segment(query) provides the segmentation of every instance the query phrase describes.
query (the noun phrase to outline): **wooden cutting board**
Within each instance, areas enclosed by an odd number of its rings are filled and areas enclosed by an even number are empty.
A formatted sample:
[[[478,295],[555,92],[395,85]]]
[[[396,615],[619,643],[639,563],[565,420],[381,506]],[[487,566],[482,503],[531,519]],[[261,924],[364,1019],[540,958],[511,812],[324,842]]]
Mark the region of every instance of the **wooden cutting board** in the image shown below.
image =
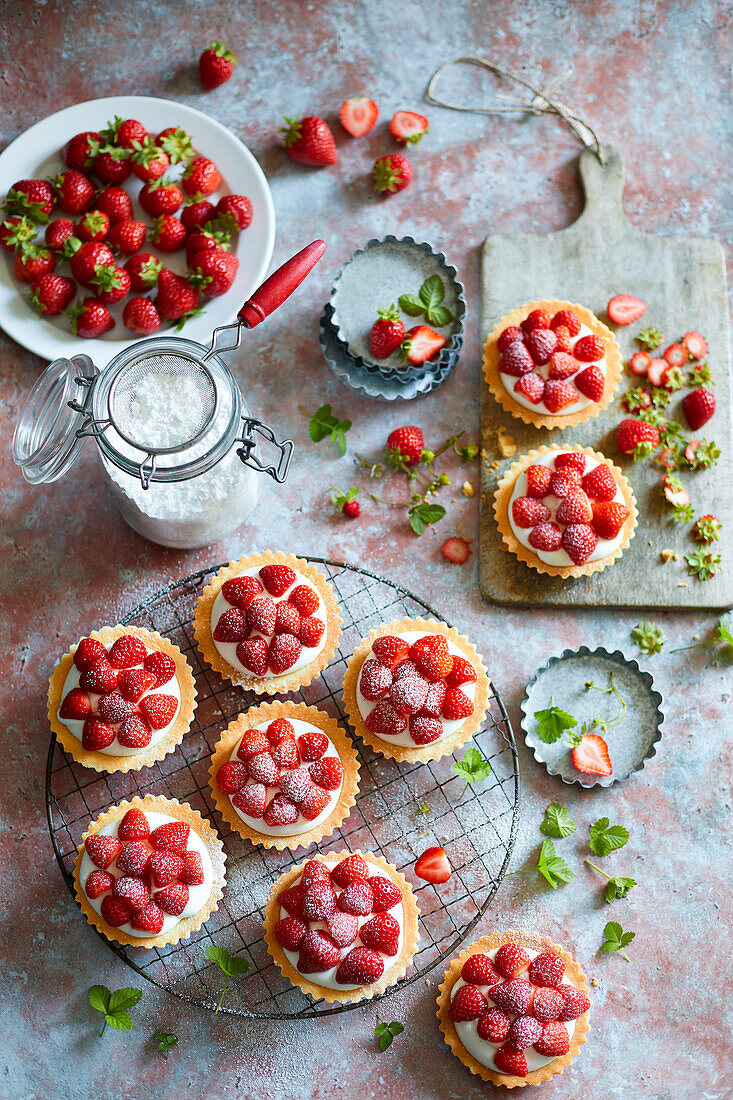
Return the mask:
[[[619,152],[607,146],[607,163],[603,167],[589,149],[580,153],[579,170],[585,193],[585,208],[578,221],[562,231],[543,235],[490,235],[484,244],[482,264],[482,343],[502,315],[531,300],[561,299],[586,305],[608,323],[604,307],[613,294],[626,291],[646,300],[649,309],[639,323],[616,330],[624,362],[636,347],[632,335],[646,324],[661,328],[669,344],[690,329],[700,330],[710,343],[708,360],[715,382],[716,414],[697,435],[714,439],[723,453],[712,470],[683,474],[696,515],[712,512],[723,522],[722,538],[715,548],[723,554],[723,571],[705,583],[689,576],[682,556],[694,548],[688,526],[676,527],[669,520],[670,510],[659,490],[660,469],[622,458],[615,441],[615,426],[624,415],[617,397],[638,380],[626,371],[616,397],[605,412],[575,428],[547,431],[526,425],[503,410],[482,381],[482,461],[479,566],[481,593],[490,602],[508,605],[593,606],[659,608],[723,608],[733,606],[733,442],[731,438],[731,382],[724,255],[720,244],[712,240],[663,238],[644,234],[628,221],[621,207],[625,168]],[[620,559],[611,568],[587,578],[564,580],[536,573],[503,549],[492,510],[495,486],[512,459],[507,458],[493,469],[499,429],[513,437],[518,455],[542,444],[577,443],[602,451],[627,472],[635,491],[640,515],[635,537]],[[659,554],[669,548],[680,558],[663,565]],[[673,395],[670,410],[679,404],[682,395]]]

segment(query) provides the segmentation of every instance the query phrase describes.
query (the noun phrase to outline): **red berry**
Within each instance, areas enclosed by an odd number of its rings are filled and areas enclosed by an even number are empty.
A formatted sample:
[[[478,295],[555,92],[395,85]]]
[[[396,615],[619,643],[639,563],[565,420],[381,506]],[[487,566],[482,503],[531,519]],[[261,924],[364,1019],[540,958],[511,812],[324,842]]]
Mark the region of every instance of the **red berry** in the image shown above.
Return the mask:
[[[591,1005],[590,999],[584,991],[570,987],[566,985],[559,986],[559,991],[563,1000],[563,1005],[559,1015],[559,1019],[565,1021],[576,1019],[590,1009]]]
[[[306,762],[317,760],[321,758],[328,748],[329,740],[327,736],[321,732],[317,731],[310,731],[297,737],[297,742],[300,753],[301,759]]]
[[[453,658],[449,650],[445,636],[441,634],[423,636],[416,640],[410,647],[410,656],[417,666],[422,676],[430,682],[446,677],[452,669]]]
[[[555,988],[561,984],[565,973],[565,965],[562,958],[557,952],[545,951],[537,955],[530,964],[528,973],[530,981],[538,986]]]
[[[129,841],[133,840],[138,841],[147,840],[150,834],[150,827],[145,813],[137,807],[133,807],[125,813],[120,822],[118,828],[118,839],[121,841]]]
[[[112,666],[119,669],[128,668],[141,664],[147,655],[147,650],[143,642],[135,636],[128,634],[116,639],[109,652],[109,661]]]
[[[605,464],[600,464],[583,476],[582,487],[586,494],[594,500],[603,501],[611,501],[617,492],[618,487],[611,471]]]
[[[392,431],[387,439],[386,450],[388,457],[394,457],[400,460],[405,466],[412,467],[419,463],[425,447],[423,434],[420,428],[413,425],[398,428]]]
[[[494,958],[494,967],[500,976],[507,979],[512,979],[527,970],[531,960],[527,952],[514,942],[509,942],[500,946]]]
[[[548,411],[553,414],[558,412],[569,405],[574,404],[577,399],[577,392],[574,386],[565,380],[548,379],[545,385],[543,397],[544,403]]]
[[[256,676],[262,676],[267,672],[268,654],[267,642],[261,637],[247,639],[237,644],[236,652],[237,659],[244,669],[251,672]]]
[[[555,516],[557,522],[565,525],[592,522],[593,514],[588,498],[582,490],[578,490],[577,492],[568,496],[561,501]]]
[[[517,341],[510,344],[501,354],[498,367],[500,373],[515,377],[525,375],[534,369],[534,362],[530,353],[525,344]]]
[[[429,326],[425,325],[419,325],[409,329],[402,344],[402,361],[411,363],[415,365],[421,365],[433,358],[446,345],[446,339]]]
[[[570,1040],[566,1027],[561,1022],[552,1022],[545,1025],[541,1036],[535,1041],[534,1046],[538,1053],[546,1057],[558,1057],[568,1053]]]
[[[274,600],[267,595],[257,596],[248,603],[245,612],[246,622],[249,627],[263,635],[272,636],[275,630],[276,616],[276,608]]]
[[[550,358],[549,362],[548,377],[552,379],[566,379],[570,377],[580,370],[580,363],[571,355],[562,351],[556,351]]]
[[[297,586],[289,593],[288,600],[296,609],[302,617],[309,617],[317,610],[320,604],[319,598],[314,590],[307,585],[302,584]]]
[[[393,194],[404,190],[412,180],[413,172],[410,162],[401,154],[393,154],[379,157],[372,166],[372,178],[375,192]]]
[[[276,923],[274,930],[275,939],[287,950],[294,952],[298,950],[308,930],[308,926],[298,917],[289,916],[281,919]]]
[[[338,966],[335,977],[338,984],[355,986],[371,984],[379,979],[384,972],[384,962],[381,955],[368,947],[356,947],[351,950]]]
[[[518,341],[523,343],[524,339],[524,335],[521,329],[516,326],[509,326],[502,331],[497,340],[497,347],[500,352],[504,352],[509,345]]]
[[[607,776],[612,774],[612,767],[607,745],[603,738],[595,734],[586,734],[578,745],[571,750],[571,759],[575,768],[583,773]]]
[[[516,1017],[510,1026],[509,1041],[516,1050],[523,1050],[531,1046],[542,1036],[543,1028],[539,1020],[531,1016],[524,1015]]]
[[[280,775],[280,770],[276,764],[268,751],[254,757],[248,762],[247,767],[250,777],[257,782],[269,786],[274,786],[279,783]]]
[[[117,856],[121,849],[121,842],[114,837],[98,833],[87,837],[84,843],[86,852],[94,865],[101,869],[106,870]]]
[[[182,857],[183,861],[183,866],[180,876],[180,880],[188,885],[200,885],[204,883],[205,879],[201,854],[198,852],[187,851]]]
[[[172,851],[182,857],[185,855],[190,831],[190,827],[184,822],[178,820],[165,823],[157,827],[150,835],[150,843],[154,849],[159,850]]]
[[[551,514],[549,508],[540,500],[526,495],[515,499],[512,505],[512,517],[515,524],[522,529],[534,527],[539,523],[549,520]]]
[[[303,817],[311,821],[316,819],[325,810],[329,803],[330,799],[328,792],[317,786],[312,786],[305,796],[300,804],[300,811]]]
[[[575,344],[573,349],[573,353],[576,359],[586,362],[592,363],[601,360],[605,354],[605,342],[601,337],[594,335],[588,335],[580,338]]]
[[[474,709],[472,701],[458,688],[449,688],[446,693],[445,701],[443,707],[442,713],[444,718],[448,721],[453,721],[468,717],[473,713]]]
[[[306,648],[314,648],[319,644],[325,630],[325,625],[319,618],[312,616],[302,618],[297,636],[299,642]]]
[[[405,337],[405,329],[399,313],[395,306],[391,306],[379,310],[379,319],[374,322],[370,331],[370,350],[377,359],[386,359],[399,348]]]
[[[559,1019],[564,1003],[562,995],[556,988],[538,987],[534,992],[531,1007],[532,1014],[539,1020],[545,1023]]]
[[[284,118],[288,126],[280,128],[283,135],[283,145],[290,159],[298,163],[313,167],[319,167],[335,163],[339,159],[333,135],[327,123],[317,116],[306,116],[300,119]]]
[[[496,1006],[513,1015],[522,1015],[528,1011],[532,992],[532,985],[526,980],[519,978],[514,978],[489,988],[488,997]]]
[[[141,715],[149,724],[155,730],[161,729],[169,725],[173,720],[178,710],[178,700],[173,696],[160,694],[146,695],[138,704]]]
[[[262,594],[263,590],[261,583],[257,578],[245,575],[239,575],[228,580],[222,585],[221,594],[227,602],[244,610],[254,598]]]
[[[113,876],[107,872],[102,870],[95,870],[90,873],[86,881],[84,889],[87,896],[91,899],[95,899],[113,888],[115,880]]]
[[[246,785],[242,790],[231,797],[232,804],[248,816],[258,820],[263,818],[267,802],[267,789],[263,783],[253,782]]]
[[[417,860],[414,869],[416,876],[434,884],[442,884],[450,878],[452,870],[445,851],[442,847],[434,846],[425,850]]]
[[[561,452],[555,455],[554,463],[556,470],[572,468],[581,474],[584,472],[586,464],[586,457],[581,451],[570,451],[566,452]]]
[[[708,344],[705,338],[698,331],[691,331],[684,334],[682,338],[682,343],[686,349],[691,359],[699,360],[704,359],[708,352]]]
[[[520,1051],[516,1051],[511,1043],[507,1042],[494,1053],[494,1064],[500,1072],[509,1075],[523,1078],[527,1076],[528,1068],[526,1057],[524,1053]]]
[[[581,322],[577,315],[573,310],[561,309],[551,318],[550,327],[554,330],[563,327],[567,329],[571,337],[575,337],[579,334],[581,327]]]
[[[554,332],[550,329],[538,329],[529,333],[526,339],[526,345],[535,363],[540,365],[548,362],[557,348],[557,338]]]
[[[189,893],[188,886],[182,883],[179,882],[166,886],[155,893],[155,902],[162,912],[175,916],[181,916],[188,903]]]
[[[124,875],[116,880],[113,890],[113,896],[119,900],[123,901],[132,909],[137,911],[144,908],[151,900],[149,891],[142,879],[128,875]]]
[[[184,868],[184,860],[172,852],[156,851],[149,857],[149,869],[153,885],[161,888],[177,881],[183,872]]]
[[[486,998],[476,986],[467,984],[460,987],[450,1003],[449,1014],[451,1021],[455,1023],[460,1022],[475,1020],[488,1008]]]
[[[562,546],[575,565],[581,565],[585,563],[596,548],[598,539],[595,530],[591,526],[581,523],[574,523],[566,527],[562,535]]]
[[[296,885],[280,892],[277,899],[280,906],[284,909],[291,915],[298,916],[302,918],[303,914],[302,905],[303,891],[301,885]]]
[[[309,766],[309,770],[312,781],[317,785],[328,791],[335,791],[341,786],[343,779],[343,768],[340,761],[337,757],[324,757]]]
[[[331,879],[338,885],[343,888],[355,883],[366,881],[369,877],[369,869],[364,859],[359,855],[351,855],[341,860],[331,872]]]
[[[659,443],[659,434],[657,428],[643,421],[629,418],[620,422],[617,431],[617,443],[620,450],[625,453],[631,455],[641,446],[646,454],[656,449]]]
[[[573,346],[573,339],[568,328],[561,325],[554,329],[557,340],[557,352],[571,354]]]
[[[245,765],[237,761],[230,760],[221,765],[216,775],[216,782],[218,790],[225,794],[230,795],[238,792],[246,785],[248,777],[248,771]]]
[[[217,222],[231,225],[235,229],[241,231],[249,227],[252,221],[253,211],[251,202],[247,196],[236,194],[228,194],[219,199],[215,211]]]
[[[715,397],[710,391],[703,388],[697,388],[687,394],[683,400],[683,409],[690,428],[694,432],[708,422],[715,412],[716,404]]]
[[[59,712],[60,719],[70,719],[83,721],[92,714],[92,708],[88,693],[80,688],[75,688],[68,692],[62,702]]]
[[[154,676],[155,680],[154,687],[156,688],[164,685],[170,681],[175,674],[176,667],[173,659],[168,655],[156,650],[146,655],[143,662],[144,669]]]
[[[529,543],[534,548],[546,552],[553,552],[559,549],[562,544],[562,533],[559,527],[552,522],[548,522],[539,524],[533,528],[529,536]]]
[[[630,513],[629,508],[617,501],[594,503],[592,510],[592,524],[598,536],[602,539],[614,539],[620,532]]]
[[[300,656],[302,647],[300,641],[291,634],[282,634],[274,637],[269,647],[268,654],[268,662],[270,670],[276,675],[281,674],[293,667]]]
[[[407,719],[388,699],[381,699],[365,719],[365,725],[372,732],[379,736],[393,736],[402,732],[407,728]]]
[[[640,299],[627,294],[617,294],[610,299],[607,306],[607,314],[610,320],[615,324],[622,326],[628,325],[639,319],[646,312],[647,303]]]
[[[92,716],[85,719],[82,736],[82,746],[87,751],[98,751],[108,747],[115,739],[116,733],[113,727],[107,724],[98,717]]]
[[[447,681],[439,680],[429,686],[425,701],[422,708],[422,714],[434,718],[438,718],[442,712],[446,697],[447,691]],[[454,675],[452,671],[449,677],[449,684],[453,682],[450,678]],[[456,660],[454,657],[454,667]]]
[[[329,877],[321,879],[321,878],[303,885],[302,908],[304,919],[311,921],[326,920],[337,910],[337,899]]]
[[[140,878],[146,874],[149,868],[149,855],[147,845],[142,839],[138,841],[130,841],[123,843],[122,848],[117,858],[117,867],[122,874]]]
[[[526,468],[525,472],[527,484],[527,495],[536,498],[542,498],[550,492],[550,485],[552,473],[549,467],[539,464],[532,464]]]
[[[346,947],[353,943],[359,930],[359,922],[357,917],[352,914],[340,911],[336,911],[328,920],[327,925],[329,937],[340,947]]]
[[[488,955],[478,952],[470,956],[463,965],[461,972],[461,976],[465,982],[470,984],[492,986],[500,981],[500,977]]]
[[[575,376],[574,381],[575,385],[579,392],[596,402],[600,401],[603,395],[605,387],[605,376],[599,367],[595,365],[591,365],[583,370]]]
[[[215,42],[202,52],[199,59],[198,66],[201,85],[204,90],[211,90],[223,84],[231,78],[237,58],[223,43]]]
[[[550,488],[552,494],[560,498],[564,498],[577,492],[582,483],[582,476],[580,471],[573,466],[562,467],[551,475]]]
[[[417,715],[411,715],[409,719],[409,728],[412,739],[417,745],[424,745],[429,744],[441,737],[443,733],[443,727],[436,717],[421,713]]]
[[[405,676],[395,680],[390,691],[390,699],[394,706],[403,713],[412,714],[416,713],[424,706],[429,686],[426,680],[417,675],[415,676]]]
[[[282,596],[297,581],[297,575],[291,567],[283,564],[271,564],[260,568],[259,577],[267,592],[276,597]]]
[[[417,145],[428,131],[429,125],[427,118],[413,111],[401,110],[395,113],[389,123],[389,132],[394,139],[402,144],[409,145]]]
[[[359,682],[359,688],[364,699],[371,701],[375,701],[386,695],[392,685],[393,680],[392,671],[379,661],[374,659],[367,659],[362,666]]]
[[[123,698],[133,703],[137,703],[146,691],[150,690],[154,686],[155,678],[153,674],[144,669],[138,668],[121,670],[117,677],[116,685]]]
[[[370,99],[366,97],[353,97],[343,101],[339,109],[338,115],[341,125],[351,136],[358,137],[363,136],[371,130],[376,123],[379,113],[377,105]]]
[[[367,915],[372,912],[373,898],[371,888],[367,881],[357,881],[344,888],[338,898],[337,905],[339,910],[359,916]]]
[[[521,324],[522,331],[527,335],[536,330],[551,328],[551,317],[547,310],[540,308],[531,311]]]
[[[480,1038],[495,1043],[502,1043],[508,1035],[511,1022],[511,1018],[499,1008],[493,1007],[482,1013],[478,1020],[477,1033]]]
[[[454,564],[462,565],[467,561],[471,551],[469,541],[457,536],[452,536],[445,540],[441,547],[441,552],[444,558]]]
[[[101,915],[108,925],[115,927],[119,927],[129,921],[132,914],[131,908],[124,902],[112,896],[112,894],[106,894],[103,898],[101,904]]]
[[[270,743],[265,733],[256,729],[246,731],[242,736],[237,752],[237,757],[246,762],[250,760],[254,757],[269,751]]]
[[[151,727],[143,718],[136,714],[133,714],[123,720],[118,729],[117,736],[119,743],[126,747],[140,749],[146,747],[152,739]]]
[[[375,876],[368,879],[372,892],[373,900],[372,908],[375,913],[388,911],[400,902],[402,898],[401,892],[393,881],[385,876]]]
[[[298,970],[303,974],[318,973],[329,970],[338,964],[341,958],[341,952],[337,945],[324,932],[316,930],[308,930],[301,942],[297,965]]]
[[[150,901],[144,908],[137,912],[135,912],[130,921],[131,927],[146,932],[151,935],[156,935],[162,930],[164,922],[164,914],[155,902]]]

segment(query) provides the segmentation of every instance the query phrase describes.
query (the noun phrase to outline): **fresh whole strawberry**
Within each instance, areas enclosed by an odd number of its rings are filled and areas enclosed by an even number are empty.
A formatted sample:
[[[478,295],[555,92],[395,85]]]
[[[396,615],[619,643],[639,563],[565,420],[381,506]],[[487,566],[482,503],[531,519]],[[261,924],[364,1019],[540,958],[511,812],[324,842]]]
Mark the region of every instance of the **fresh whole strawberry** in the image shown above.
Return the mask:
[[[497,340],[497,347],[500,353],[504,351],[513,343],[517,342],[524,343],[524,334],[520,327],[514,326],[509,326],[501,332]]]
[[[2,222],[0,226],[0,246],[5,251],[11,254],[28,246],[36,239],[37,228],[26,215],[16,215]],[[46,243],[51,247],[56,247],[49,238],[49,229],[55,225],[62,224],[71,226],[71,231],[69,235],[73,235],[74,228],[73,223],[64,219],[59,219],[47,226],[45,233]]]
[[[168,156],[172,164],[177,164],[192,157],[194,153],[191,137],[181,126],[170,126],[165,128],[156,136],[155,141],[164,151]]]
[[[29,299],[34,309],[43,316],[58,316],[66,310],[73,300],[77,286],[72,279],[52,273],[46,273],[33,280]]]
[[[542,1034],[534,1043],[534,1048],[537,1052],[545,1057],[556,1058],[568,1053],[570,1043],[570,1039],[566,1028],[559,1022],[554,1021],[546,1024],[543,1029]]]
[[[416,861],[414,871],[416,876],[434,884],[441,884],[447,881],[453,873],[444,848],[437,846],[426,849]]]
[[[106,870],[116,858],[122,847],[120,840],[106,834],[98,833],[87,837],[84,843],[86,853],[94,865],[98,868]]]
[[[428,119],[416,112],[401,110],[395,113],[389,123],[389,132],[394,139],[403,145],[417,145],[429,130]]]
[[[71,310],[69,315],[72,323],[71,327],[74,334],[83,338],[95,338],[114,328],[115,321],[106,305],[95,297],[86,297]]]
[[[136,220],[127,220],[116,223],[107,233],[107,243],[116,253],[128,257],[137,253],[144,243],[147,229],[144,223]]]
[[[275,675],[279,675],[292,668],[300,656],[302,647],[300,641],[291,634],[282,634],[274,637],[268,649],[268,666]]]
[[[514,377],[519,377],[530,372],[534,369],[534,362],[528,349],[524,343],[519,341],[514,341],[503,350],[499,362],[499,372]]]
[[[56,266],[56,260],[50,250],[39,246],[30,246],[14,255],[13,270],[16,279],[23,283],[31,283],[40,276],[53,272]]]
[[[110,265],[99,265],[91,282],[91,286],[96,290],[97,298],[105,304],[113,304],[122,300],[130,291],[130,277],[124,269],[114,263]]]
[[[49,223],[45,231],[45,239],[48,246],[53,249],[61,252],[68,241],[75,237],[76,227],[70,219],[64,218],[59,218]]]
[[[139,179],[145,183],[161,178],[169,167],[171,161],[165,151],[160,148],[158,144],[149,139],[143,142],[136,141],[131,157],[132,172]]]
[[[219,199],[215,210],[217,223],[240,231],[248,228],[252,220],[253,212],[251,202],[247,196],[239,194],[228,194]]]
[[[565,973],[565,965],[563,959],[557,952],[549,951],[542,951],[531,961],[529,968],[529,980],[537,986],[549,988],[556,988],[561,984]]]
[[[150,181],[141,188],[138,198],[143,210],[152,217],[157,217],[167,214],[175,214],[183,203],[183,192],[178,186],[162,177],[161,179]]]
[[[131,166],[129,158],[129,150],[109,143],[101,145],[93,159],[93,171],[101,182],[106,185],[111,184],[118,185],[124,182],[129,176],[131,172]]]
[[[402,362],[409,362],[415,365],[421,365],[436,356],[446,344],[446,339],[429,326],[425,325],[419,325],[409,329],[401,346],[401,356]]]
[[[93,151],[102,141],[101,135],[94,131],[84,131],[73,136],[62,149],[62,159],[68,168],[85,171],[92,165]]]
[[[133,214],[131,198],[125,190],[116,186],[110,186],[100,192],[96,199],[96,208],[106,213],[112,225],[132,219]]]
[[[200,82],[203,90],[212,90],[227,82],[231,77],[238,58],[224,45],[219,42],[214,42],[202,52],[198,64]]]
[[[183,208],[180,215],[183,224],[189,232],[196,230],[202,230],[207,223],[212,220],[217,210],[216,206],[207,200],[200,199],[202,201],[195,200],[188,202]]]
[[[575,337],[580,333],[581,323],[577,315],[573,310],[561,309],[552,317],[549,327],[556,331],[558,328],[562,327],[567,329],[571,337]]]
[[[27,215],[33,222],[45,224],[53,211],[55,202],[55,193],[53,188],[47,180],[32,179],[18,181],[12,185],[5,199],[4,208],[8,214]]]
[[[162,269],[157,278],[158,292],[156,303],[159,314],[164,320],[173,321],[180,321],[194,313],[198,308],[200,298],[199,291],[190,285],[187,280],[166,269]]]
[[[411,181],[413,176],[413,170],[409,161],[401,154],[390,154],[379,158],[374,163],[372,169],[372,175],[374,190],[380,193],[395,194],[405,189]]]
[[[652,453],[659,446],[659,433],[656,427],[643,421],[631,418],[621,421],[617,430],[617,444],[620,450],[625,454],[644,457]]]
[[[319,167],[336,163],[338,155],[333,135],[327,123],[317,116],[306,116],[300,119],[291,119],[286,116],[285,120],[288,125],[279,129],[283,136],[283,145],[290,159],[300,164],[313,167]]]
[[[499,1008],[491,1007],[478,1018],[477,1031],[479,1038],[495,1043],[502,1043],[508,1036],[511,1018]]]
[[[377,105],[370,99],[366,97],[354,97],[344,100],[339,109],[338,116],[342,126],[352,137],[360,137],[370,132],[378,119],[379,113]]]
[[[561,500],[555,515],[556,522],[566,525],[574,523],[590,523],[593,518],[593,511],[586,495],[581,489],[577,492]]]
[[[88,693],[80,688],[73,688],[63,699],[59,712],[60,719],[70,719],[83,721],[92,714],[91,704]]]
[[[237,257],[229,253],[216,251],[199,252],[191,261],[192,276],[191,281],[193,285],[199,286],[205,295],[210,298],[221,296],[230,289],[234,281],[239,265]]]
[[[110,222],[108,216],[100,210],[92,210],[84,214],[77,225],[77,230],[76,234],[82,242],[93,241],[101,241],[105,239],[110,229]]]
[[[169,214],[156,219],[149,238],[160,252],[169,253],[182,248],[187,236],[187,232],[181,221],[173,215]]]
[[[132,298],[126,303],[123,313],[123,323],[126,328],[137,335],[146,336],[156,331],[161,326],[161,317],[154,303],[148,298],[136,296]]]
[[[77,215],[82,214],[91,209],[95,199],[95,189],[90,179],[83,173],[77,170],[70,169],[64,173],[60,173],[54,180],[59,208],[66,213]]]
[[[627,294],[619,294],[610,299],[607,306],[607,315],[613,323],[622,326],[628,325],[639,319],[646,312],[647,303],[640,299]]]
[[[469,957],[463,965],[460,975],[467,984],[492,986],[499,982],[500,978],[489,956],[480,951]]]
[[[213,161],[203,156],[199,156],[190,161],[182,177],[182,188],[189,196],[196,196],[201,195],[206,197],[214,193],[221,185],[222,180],[219,170]]]
[[[194,230],[185,237],[186,258],[189,265],[199,252],[212,251],[227,251],[228,234],[219,231],[201,230]]]
[[[398,310],[396,306],[392,305],[378,310],[379,318],[372,326],[370,333],[370,348],[373,355],[378,359],[385,359],[399,348],[405,337],[405,329]]]
[[[99,268],[105,265],[115,265],[114,255],[106,244],[99,242],[84,242],[71,258],[70,263],[72,274],[77,281],[85,286],[91,286]]]
[[[152,253],[136,253],[123,265],[130,278],[131,290],[137,292],[146,292],[157,284],[159,275],[162,269],[162,263]]]
[[[683,400],[683,409],[690,428],[693,432],[697,430],[710,420],[715,411],[716,405],[715,397],[710,391],[703,388],[697,388],[688,393]]]
[[[147,845],[141,841],[130,841],[124,843],[116,861],[117,868],[124,875],[129,875],[140,879],[147,873],[149,866],[149,857]]]
[[[388,437],[386,445],[388,456],[393,456],[406,466],[413,467],[419,463],[425,448],[423,434],[419,427],[412,425],[393,430]]]
[[[550,519],[550,510],[541,500],[530,497],[517,497],[512,504],[512,518],[516,526],[524,529],[533,527]]]
[[[356,947],[351,950],[338,966],[335,977],[337,984],[349,986],[368,985],[378,980],[384,972],[384,960],[379,953],[367,947]]]
[[[563,1000],[563,1005],[558,1018],[563,1021],[573,1020],[578,1018],[590,1009],[592,1003],[584,991],[566,986],[560,986],[559,991]]]

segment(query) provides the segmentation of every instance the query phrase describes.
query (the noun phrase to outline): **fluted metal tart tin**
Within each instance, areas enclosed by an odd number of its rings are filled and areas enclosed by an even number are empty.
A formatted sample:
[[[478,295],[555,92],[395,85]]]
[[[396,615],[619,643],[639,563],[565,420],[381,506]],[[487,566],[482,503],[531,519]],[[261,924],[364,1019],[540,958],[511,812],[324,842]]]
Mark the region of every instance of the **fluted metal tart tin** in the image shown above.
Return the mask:
[[[577,784],[585,788],[606,787],[624,780],[644,767],[656,754],[661,737],[664,718],[662,695],[655,689],[653,677],[639,666],[638,662],[619,651],[610,652],[601,647],[594,650],[582,645],[578,650],[566,649],[561,655],[552,657],[538,670],[527,686],[525,697],[521,704],[522,715],[521,726],[525,733],[525,742],[550,775],[559,776],[566,784]],[[615,684],[626,705],[622,721],[607,730],[595,729],[607,742],[613,772],[611,776],[595,776],[577,771],[571,761],[570,750],[562,738],[549,745],[538,737],[538,722],[534,717],[534,713],[554,704],[576,717],[579,730],[584,720],[590,724],[596,715],[606,720],[614,716],[619,709],[616,697],[585,688],[586,681],[593,681],[598,687],[608,688],[611,673]]]
[[[340,380],[349,387],[368,396],[388,401],[410,400],[431,392],[449,378],[458,359],[463,340],[457,342],[457,346],[446,361],[426,364],[418,378],[398,377],[392,380],[379,373],[370,371],[346,354],[336,336],[335,330],[330,320],[330,304],[327,305],[321,318],[319,340],[327,364]]]
[[[425,372],[425,365],[402,365],[397,352],[384,361],[376,361],[371,353],[369,335],[380,308],[397,303],[401,294],[417,294],[424,280],[432,275],[439,275],[444,285],[443,303],[454,314],[454,321],[435,330],[447,339],[435,363],[443,365],[462,344],[466,309],[465,292],[454,266],[449,263],[445,255],[425,242],[418,242],[412,237],[388,236],[382,239],[371,239],[344,264],[335,281],[330,298],[331,320],[337,340],[344,353],[366,370],[392,380],[420,380]],[[428,322],[424,317],[402,316],[406,329]]]

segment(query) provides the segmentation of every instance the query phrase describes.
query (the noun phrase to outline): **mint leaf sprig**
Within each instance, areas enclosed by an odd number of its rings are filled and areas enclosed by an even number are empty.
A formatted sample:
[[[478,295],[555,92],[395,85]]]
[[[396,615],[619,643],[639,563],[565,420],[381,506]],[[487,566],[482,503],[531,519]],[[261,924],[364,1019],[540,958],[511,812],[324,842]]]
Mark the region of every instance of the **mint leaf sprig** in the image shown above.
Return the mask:
[[[630,889],[637,885],[636,881],[630,878],[618,876],[610,876],[604,871],[590,860],[587,857],[584,862],[608,880],[608,884],[605,890],[605,902],[610,904],[613,900],[626,898]]]
[[[617,922],[613,921],[609,921],[604,928],[604,933],[605,939],[600,948],[600,952],[614,952],[618,951],[627,962],[631,961],[623,949],[625,947],[632,942],[635,937],[635,932],[624,932],[621,925]]]
[[[428,324],[437,327],[442,327],[454,321],[454,314],[448,309],[440,304],[444,297],[444,286],[441,278],[436,274],[427,278],[420,288],[418,295],[406,294],[399,297],[398,301],[402,311],[411,317],[418,317],[424,314]]]
[[[174,1033],[167,1033],[163,1031],[155,1031],[155,1039],[157,1042],[157,1048],[164,1058],[167,1060],[170,1050],[178,1044],[178,1036]]]
[[[324,404],[310,416],[309,429],[310,438],[315,442],[319,442],[328,437],[337,444],[342,456],[346,454],[346,433],[353,424],[349,419],[339,420],[332,412],[330,404]],[[308,416],[307,410],[300,408],[304,415]]]
[[[384,1053],[390,1046],[394,1038],[405,1030],[403,1024],[398,1021],[386,1022],[377,1017],[378,1022],[374,1030],[374,1034],[377,1041],[380,1052]]]
[[[537,864],[527,867],[508,872],[511,875],[537,870],[545,879],[552,889],[571,882],[575,879],[575,873],[568,863],[561,857],[557,855],[553,842],[548,838],[543,841],[541,846]]]
[[[104,1021],[99,1037],[103,1035],[108,1025],[117,1030],[128,1031],[132,1026],[132,1020],[127,1010],[137,1004],[142,999],[142,990],[135,987],[124,987],[112,993],[105,985],[93,985],[88,992],[88,999],[90,1006],[104,1015]]]
[[[576,823],[563,805],[553,801],[547,806],[544,818],[540,826],[540,831],[548,837],[564,838],[572,834],[577,828]]]
[[[248,961],[240,957],[233,957],[226,949],[212,945],[208,945],[205,950],[207,957],[221,969],[225,975],[225,979],[221,994],[214,1013],[216,1015],[221,1007],[228,985],[230,977],[235,977],[248,971],[249,967]]]
[[[441,505],[422,501],[411,506],[408,511],[409,524],[414,533],[418,536],[422,536],[427,528],[427,527],[440,521],[446,515],[446,509]]]
[[[470,747],[461,759],[453,762],[452,769],[459,777],[465,780],[465,786],[459,797],[458,802],[462,799],[468,789],[469,784],[486,780],[492,773],[491,764],[476,747]]]

